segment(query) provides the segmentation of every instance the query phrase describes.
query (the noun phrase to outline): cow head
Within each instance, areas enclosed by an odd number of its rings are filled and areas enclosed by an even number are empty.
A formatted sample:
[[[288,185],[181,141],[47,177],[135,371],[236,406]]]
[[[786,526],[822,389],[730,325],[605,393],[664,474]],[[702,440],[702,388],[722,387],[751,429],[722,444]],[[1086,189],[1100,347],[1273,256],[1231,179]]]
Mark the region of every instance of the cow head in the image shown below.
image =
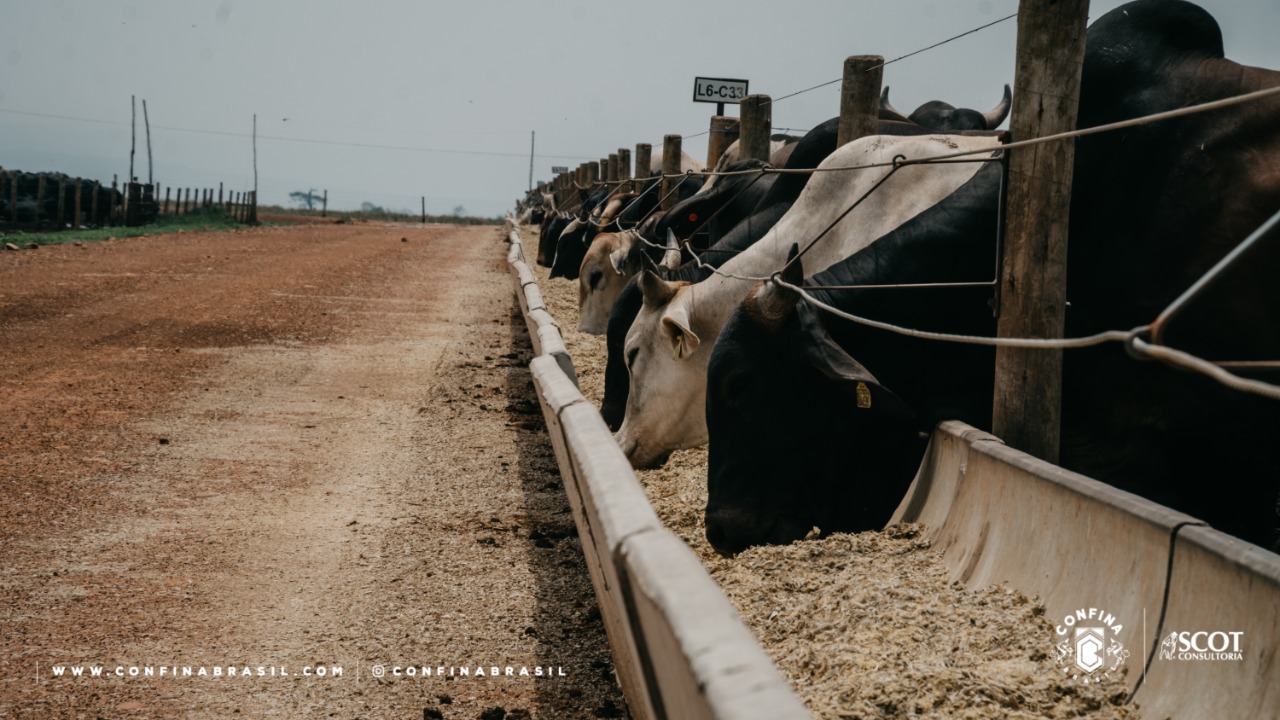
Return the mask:
[[[829,336],[818,312],[789,290],[771,282],[759,285],[735,311],[717,341],[709,362],[706,417],[709,438],[708,499],[705,518],[707,539],[721,554],[732,554],[757,544],[784,544],[803,538],[816,525],[824,533],[882,527],[901,496],[915,466],[900,459],[915,454],[892,451],[895,445],[918,445],[921,441],[909,422],[911,411]],[[787,268],[783,279],[798,287],[802,274],[798,261]]]
[[[705,385],[697,377],[705,371],[709,347],[703,349],[701,336],[711,332],[709,326],[701,329],[694,311],[696,287],[687,283],[664,281],[652,268],[638,274],[637,283],[644,302],[626,337],[623,353],[630,381],[624,419],[616,437],[633,467],[642,468],[661,465],[673,450],[698,446],[706,441],[704,410]]]
[[[614,233],[604,233],[597,236],[583,261],[579,275],[580,291],[580,331],[598,335],[606,334],[612,307],[630,278],[642,269],[655,267],[643,247],[640,232],[633,230]],[[669,234],[667,247],[660,267],[670,270],[679,265],[680,255],[674,235]]]
[[[966,130],[995,130],[1008,115],[1011,105],[1011,89],[1006,83],[1002,100],[990,110],[984,113],[966,108],[957,108],[945,102],[939,101],[931,101],[923,104],[907,117],[909,121],[931,130],[952,132]],[[881,94],[881,109],[893,116],[903,116],[889,102],[889,89],[886,85]]]

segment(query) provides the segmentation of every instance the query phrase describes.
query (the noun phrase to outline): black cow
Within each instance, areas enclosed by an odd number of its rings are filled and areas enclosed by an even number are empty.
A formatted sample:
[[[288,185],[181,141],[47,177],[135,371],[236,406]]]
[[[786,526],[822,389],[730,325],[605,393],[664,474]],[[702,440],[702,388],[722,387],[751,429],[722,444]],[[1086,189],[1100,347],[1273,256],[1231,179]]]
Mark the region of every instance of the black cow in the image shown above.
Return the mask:
[[[536,261],[538,265],[550,268],[554,259],[560,235],[574,218],[569,214],[560,212],[546,217],[540,231]]]
[[[695,232],[705,225],[706,237],[693,243],[695,248],[704,249],[716,243],[743,218],[752,212],[779,176],[775,174],[766,175],[744,174],[721,176],[714,186],[675,205],[658,219],[652,240],[664,238],[669,229],[682,239],[692,238]],[[754,158],[727,165],[725,172],[739,172],[756,170],[769,166],[766,162]]]
[[[910,481],[927,433],[941,419],[958,418],[980,427],[990,426],[994,352],[974,346],[913,340],[833,318],[767,284],[738,309],[721,334],[710,359],[707,404],[710,450],[707,537],[719,551],[731,553],[753,544],[791,542],[817,525],[825,532],[881,526]],[[1077,140],[1070,226],[1067,335],[1076,336],[1143,325],[1280,207],[1280,177],[1270,170],[1280,158],[1280,101],[1268,100]],[[1184,511],[1251,542],[1270,545],[1275,537],[1280,460],[1270,449],[1280,432],[1280,404],[1157,363],[1136,361],[1115,344],[1064,353],[1061,465]],[[1217,23],[1200,8],[1179,0],[1138,0],[1101,17],[1088,31],[1079,123],[1087,127],[1280,85],[1280,73],[1225,61]],[[960,191],[850,258],[807,281],[816,286],[985,279],[994,263],[995,169],[987,167]],[[979,335],[994,334],[985,292],[959,289],[815,290],[814,294],[845,310],[914,327]],[[1260,298],[1243,291],[1224,299],[1214,316],[1219,334],[1263,335],[1263,344],[1280,353],[1280,325],[1273,316],[1262,328],[1248,321]],[[1274,268],[1257,267],[1241,288],[1264,288]]]
[[[789,209],[811,177],[809,173],[779,174],[752,212],[741,218],[723,239],[701,255],[703,262],[716,267],[764,236]],[[643,302],[634,278],[615,302],[608,325],[606,342],[607,354],[604,395],[601,407],[602,416],[614,431],[621,426],[629,393],[629,376],[623,356],[624,340]],[[814,169],[836,149],[839,119],[833,118],[815,127],[797,143],[785,166],[789,169]],[[898,136],[929,134],[934,131],[882,111],[878,129],[879,134]],[[705,279],[709,273],[692,263],[687,263],[674,273],[664,273],[665,279],[695,282]]]
[[[939,131],[994,130],[1005,120],[1011,108],[1011,88],[1006,83],[1002,100],[993,108],[985,113],[966,108],[957,108],[943,101],[932,101],[924,103],[904,119],[913,123]],[[903,115],[889,103],[889,87],[885,86],[881,96],[881,117]]]

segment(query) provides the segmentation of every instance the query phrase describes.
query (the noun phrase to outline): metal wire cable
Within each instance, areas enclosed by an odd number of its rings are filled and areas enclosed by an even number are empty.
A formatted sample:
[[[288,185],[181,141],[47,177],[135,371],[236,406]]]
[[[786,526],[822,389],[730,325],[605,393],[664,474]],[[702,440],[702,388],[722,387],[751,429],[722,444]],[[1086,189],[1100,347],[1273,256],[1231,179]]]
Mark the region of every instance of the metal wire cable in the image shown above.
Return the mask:
[[[1186,352],[1165,346],[1152,345],[1135,334],[1128,342],[1128,347],[1138,354],[1152,358],[1173,366],[1203,374],[1232,389],[1257,395],[1275,400],[1280,400],[1280,386],[1257,380],[1241,377],[1209,361],[1197,357]]]

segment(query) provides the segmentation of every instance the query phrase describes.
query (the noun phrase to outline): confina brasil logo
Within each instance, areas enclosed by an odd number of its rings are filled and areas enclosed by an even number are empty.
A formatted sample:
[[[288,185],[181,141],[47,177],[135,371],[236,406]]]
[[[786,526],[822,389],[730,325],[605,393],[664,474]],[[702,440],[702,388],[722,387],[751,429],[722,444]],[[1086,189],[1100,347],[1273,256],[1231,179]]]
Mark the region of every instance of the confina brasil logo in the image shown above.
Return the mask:
[[[1117,638],[1125,625],[1113,614],[1099,608],[1080,608],[1063,617],[1062,621],[1055,627],[1054,659],[1059,669],[1073,680],[1087,685],[1099,683],[1121,675],[1121,668],[1131,653]]]

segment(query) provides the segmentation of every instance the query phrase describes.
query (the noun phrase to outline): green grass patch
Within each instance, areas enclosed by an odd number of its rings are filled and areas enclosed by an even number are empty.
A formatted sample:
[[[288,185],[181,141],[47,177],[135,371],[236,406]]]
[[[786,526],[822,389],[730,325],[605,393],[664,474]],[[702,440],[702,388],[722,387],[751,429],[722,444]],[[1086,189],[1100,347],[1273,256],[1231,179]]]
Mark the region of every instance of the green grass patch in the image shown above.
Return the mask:
[[[209,232],[226,231],[243,226],[232,218],[223,207],[194,208],[189,214],[161,216],[155,224],[132,227],[123,226],[56,232],[38,232],[10,231],[0,232],[0,242],[16,244],[21,247],[33,242],[42,245],[51,245],[78,242],[95,242],[113,238],[125,238],[172,233],[182,230],[189,232]]]

